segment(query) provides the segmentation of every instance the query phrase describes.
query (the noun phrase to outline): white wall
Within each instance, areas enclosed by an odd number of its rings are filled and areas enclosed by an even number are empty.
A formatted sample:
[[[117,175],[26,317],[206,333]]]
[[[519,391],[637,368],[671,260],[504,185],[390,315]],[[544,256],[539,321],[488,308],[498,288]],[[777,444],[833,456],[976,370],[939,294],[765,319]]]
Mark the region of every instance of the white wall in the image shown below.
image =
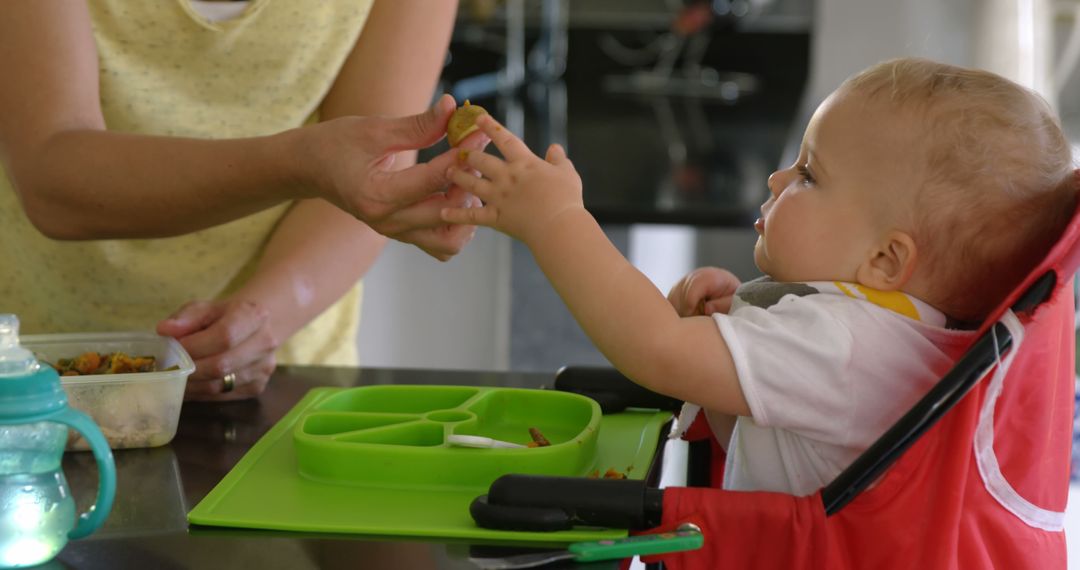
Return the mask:
[[[914,0],[896,1],[874,0],[817,0],[811,42],[810,84],[808,92],[815,106],[851,74],[880,61],[901,56],[927,57],[959,65],[971,65],[972,59],[969,38],[971,25],[972,3],[982,0]]]
[[[391,241],[365,280],[359,345],[361,365],[378,367],[438,368],[485,370],[507,370],[509,361],[510,239],[482,227],[463,252],[448,262],[442,263],[430,258],[415,247]]]
[[[1050,0],[986,0],[976,3],[975,16],[975,33],[972,39],[975,66],[993,71],[1037,91],[1053,103],[1056,93],[1053,84],[1053,49],[1052,32],[1053,24],[1052,5]]]
[[[809,94],[815,105],[850,75],[881,60],[902,56],[925,57],[958,65],[975,66],[995,72],[1036,90],[1050,98],[1052,77],[1051,0],[912,0],[898,1],[876,0],[818,0],[813,27]]]

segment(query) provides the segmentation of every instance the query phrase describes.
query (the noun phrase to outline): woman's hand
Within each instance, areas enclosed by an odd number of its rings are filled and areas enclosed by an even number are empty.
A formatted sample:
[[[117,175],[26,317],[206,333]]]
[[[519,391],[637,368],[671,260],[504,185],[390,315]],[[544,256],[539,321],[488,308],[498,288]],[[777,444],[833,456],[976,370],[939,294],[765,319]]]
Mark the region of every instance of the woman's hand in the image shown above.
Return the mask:
[[[393,239],[414,245],[429,255],[441,261],[447,261],[462,250],[475,234],[476,226],[448,224],[442,221],[440,213],[443,208],[469,208],[482,206],[480,200],[456,185],[452,185],[446,192],[432,195],[420,202],[397,212],[394,216],[394,224],[400,224],[400,227],[409,227],[408,219],[416,220],[420,227],[384,234]],[[439,224],[432,227],[427,225],[432,218]],[[384,228],[389,232],[394,232],[395,226]]]
[[[276,365],[274,352],[280,342],[274,337],[269,324],[269,312],[255,303],[237,300],[195,301],[186,304],[175,313],[157,325],[158,334],[176,338],[195,362],[196,370],[188,379],[185,391],[185,400],[234,400],[250,398],[259,395],[265,388]],[[224,379],[231,374],[233,380],[231,388]]]
[[[706,316],[716,313],[727,313],[730,309],[733,295],[740,284],[739,279],[729,271],[714,267],[702,267],[691,272],[674,285],[666,297],[681,317]]]
[[[479,225],[495,228],[530,245],[541,239],[560,217],[570,212],[584,212],[581,179],[560,145],[551,145],[544,160],[532,153],[522,141],[488,115],[482,115],[475,121],[482,133],[496,145],[505,160],[479,152],[465,152],[464,164],[482,175],[482,179],[459,167],[452,167],[448,174],[450,181],[479,198],[485,204],[479,208],[448,208],[442,211],[442,219],[452,223]]]
[[[319,195],[367,224],[380,234],[416,245],[434,257],[444,260],[457,253],[471,238],[475,228],[449,228],[439,213],[443,208],[466,208],[479,203],[464,191],[448,187],[447,168],[453,164],[461,150],[482,150],[489,141],[484,135],[475,135],[463,142],[461,146],[443,153],[428,162],[397,170],[393,168],[398,153],[432,146],[444,136],[447,123],[455,107],[452,96],[444,95],[427,111],[418,115],[396,118],[364,117],[342,117],[300,129],[299,147],[310,166],[303,169],[314,182]]]

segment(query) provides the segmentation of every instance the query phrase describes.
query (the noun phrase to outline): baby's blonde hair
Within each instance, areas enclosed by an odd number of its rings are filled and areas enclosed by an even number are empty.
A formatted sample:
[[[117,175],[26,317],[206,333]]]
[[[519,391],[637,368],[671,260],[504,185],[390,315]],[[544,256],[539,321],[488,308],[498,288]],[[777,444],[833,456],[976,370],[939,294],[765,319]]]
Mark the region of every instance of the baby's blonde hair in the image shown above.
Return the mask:
[[[939,287],[937,299],[926,299],[954,318],[977,324],[1021,281],[1059,237],[1074,211],[1078,189],[1071,149],[1051,108],[1038,94],[993,73],[907,57],[877,64],[848,79],[840,88],[888,105],[922,125],[923,162],[913,169],[923,175],[915,181],[912,236],[921,255],[920,263]]]

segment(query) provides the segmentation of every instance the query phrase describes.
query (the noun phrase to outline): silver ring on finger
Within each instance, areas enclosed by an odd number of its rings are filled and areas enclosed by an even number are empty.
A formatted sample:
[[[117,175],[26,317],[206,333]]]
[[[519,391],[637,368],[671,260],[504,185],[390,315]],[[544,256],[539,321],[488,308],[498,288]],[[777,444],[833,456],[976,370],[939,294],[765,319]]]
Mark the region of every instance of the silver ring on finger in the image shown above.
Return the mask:
[[[222,378],[223,385],[221,393],[229,393],[235,389],[236,385],[237,376],[235,372],[230,372]]]

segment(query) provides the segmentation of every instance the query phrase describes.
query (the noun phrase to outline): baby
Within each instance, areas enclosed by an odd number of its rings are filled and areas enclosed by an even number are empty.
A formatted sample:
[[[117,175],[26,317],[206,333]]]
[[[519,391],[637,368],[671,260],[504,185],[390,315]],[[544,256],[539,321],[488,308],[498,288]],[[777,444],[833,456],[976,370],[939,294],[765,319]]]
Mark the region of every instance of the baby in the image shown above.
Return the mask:
[[[586,333],[611,363],[630,379],[650,389],[701,406],[719,443],[726,448],[725,489],[781,491],[803,497],[825,486],[919,399],[949,368],[971,339],[971,331],[1028,273],[1057,238],[1074,212],[1078,190],[1070,149],[1051,110],[1036,94],[994,74],[916,59],[900,59],[878,64],[848,79],[820,105],[808,125],[796,163],[772,174],[756,228],[755,264],[767,277],[744,284],[719,268],[699,268],[677,284],[666,299],[649,280],[624,259],[583,206],[581,181],[561,146],[552,146],[542,160],[488,115],[477,121],[506,159],[472,152],[450,173],[452,180],[484,201],[482,209],[444,209],[445,222],[490,226],[523,241]]]

